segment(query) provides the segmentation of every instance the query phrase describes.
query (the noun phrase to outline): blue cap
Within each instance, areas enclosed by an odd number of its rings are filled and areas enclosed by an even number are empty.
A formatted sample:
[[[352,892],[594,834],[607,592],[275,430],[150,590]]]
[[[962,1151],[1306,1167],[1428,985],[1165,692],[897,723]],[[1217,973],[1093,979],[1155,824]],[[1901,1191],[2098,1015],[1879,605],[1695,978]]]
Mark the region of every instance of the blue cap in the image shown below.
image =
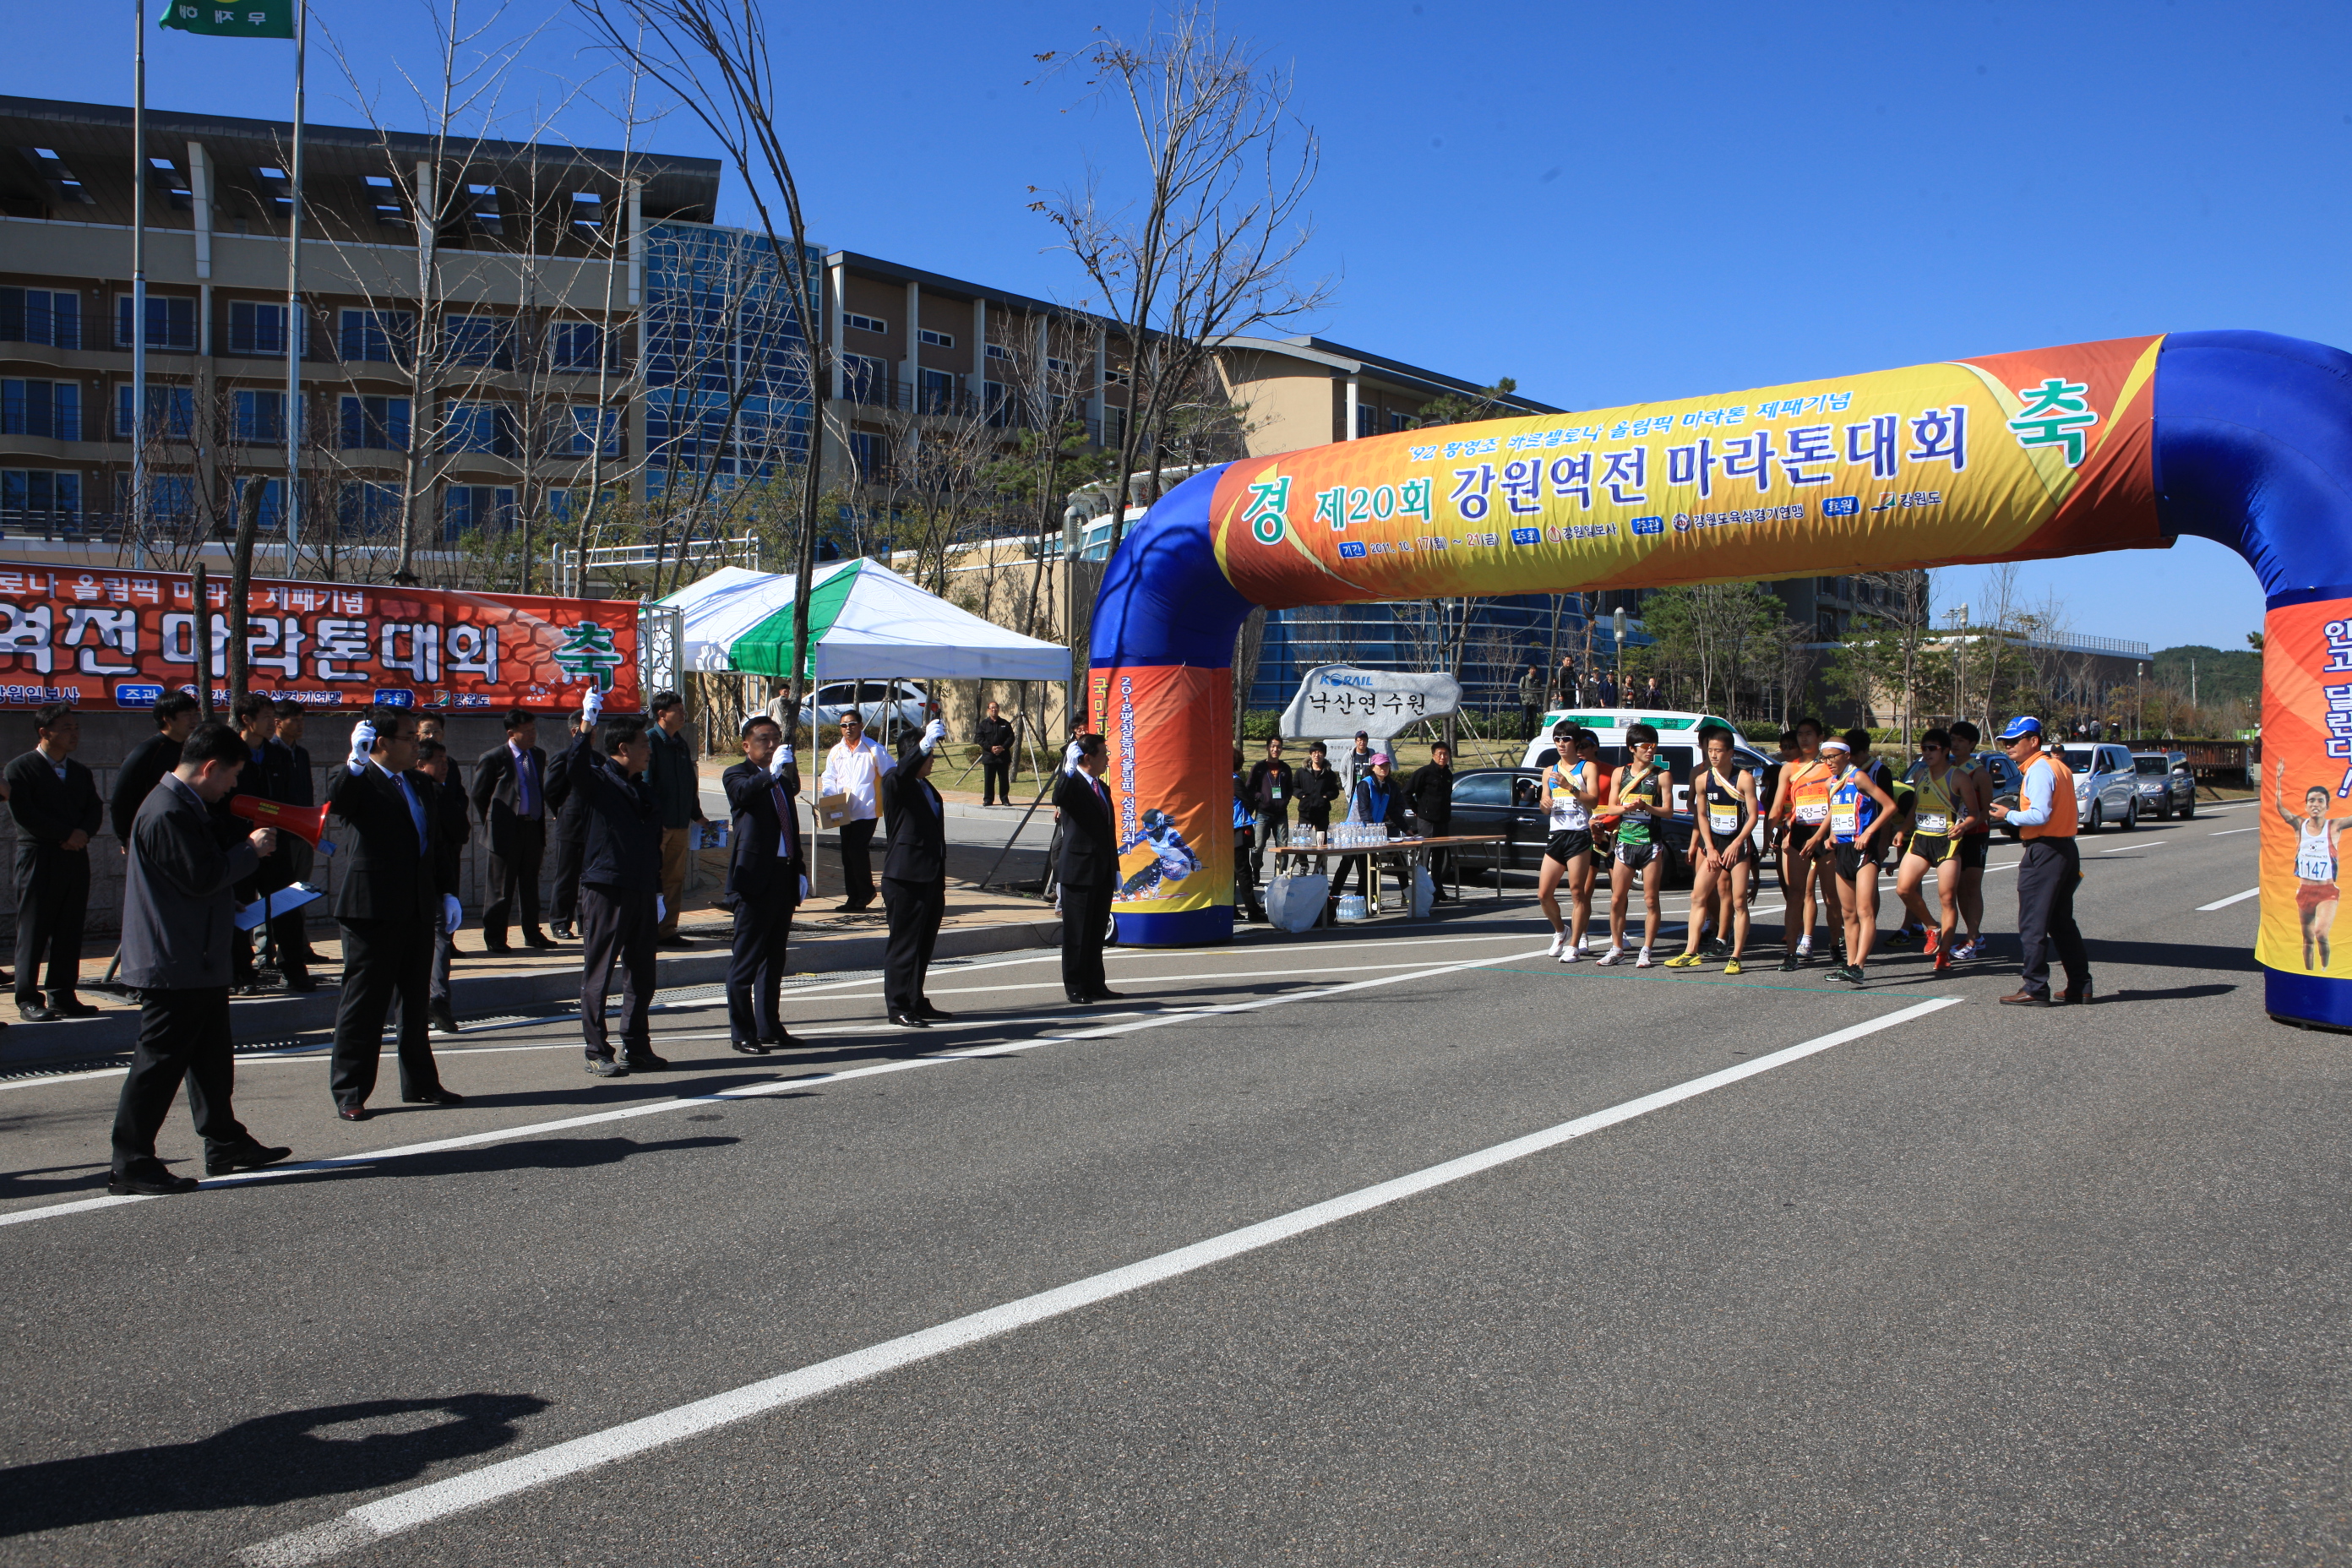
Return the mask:
[[[2040,736],[2043,731],[2038,719],[2032,716],[2021,715],[2012,718],[2000,734],[1998,738],[2003,742],[2014,740],[2028,734]]]

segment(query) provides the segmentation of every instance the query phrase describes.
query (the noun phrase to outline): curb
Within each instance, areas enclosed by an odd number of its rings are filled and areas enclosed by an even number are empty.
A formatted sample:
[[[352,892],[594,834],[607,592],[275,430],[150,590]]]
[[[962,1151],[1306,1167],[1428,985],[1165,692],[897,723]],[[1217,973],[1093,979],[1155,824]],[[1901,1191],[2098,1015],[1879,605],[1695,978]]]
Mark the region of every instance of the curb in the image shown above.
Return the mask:
[[[136,1044],[140,1015],[121,1010],[94,1019],[12,1026],[0,1035],[0,1065],[19,1066],[130,1053]],[[576,963],[520,973],[452,977],[452,1008],[462,1016],[499,1014],[578,998],[581,970]],[[237,1000],[232,1006],[232,1028],[236,1041],[273,1040],[332,1029],[339,1003],[339,989],[324,987],[306,994]],[[961,958],[1034,948],[1059,948],[1061,921],[1051,916],[1035,921],[950,928],[939,933],[936,958]],[[880,933],[793,943],[792,973],[819,973],[881,968],[888,937]],[[721,950],[656,960],[657,990],[723,984],[730,956]]]

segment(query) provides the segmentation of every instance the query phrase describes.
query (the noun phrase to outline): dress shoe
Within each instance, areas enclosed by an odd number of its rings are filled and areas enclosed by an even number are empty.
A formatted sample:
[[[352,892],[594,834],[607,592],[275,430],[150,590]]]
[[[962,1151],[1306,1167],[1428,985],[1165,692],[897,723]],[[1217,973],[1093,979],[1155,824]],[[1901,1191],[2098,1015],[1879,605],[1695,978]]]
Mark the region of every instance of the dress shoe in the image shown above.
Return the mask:
[[[666,1069],[670,1064],[668,1059],[648,1051],[627,1054],[623,1059],[623,1065],[631,1072]]]
[[[950,1021],[956,1016],[945,1010],[937,1007],[926,1000],[919,1006],[919,1016],[928,1021]]]
[[[1066,993],[1066,1000],[1068,1005],[1076,1006],[1085,1006],[1093,1005],[1096,998],[1076,993]]]
[[[585,1069],[589,1075],[603,1078],[615,1078],[627,1075],[629,1068],[612,1058],[593,1056],[586,1058]]]
[[[113,1173],[110,1178],[108,1190],[110,1195],[167,1195],[196,1191],[200,1184],[195,1179],[175,1176],[158,1163],[151,1169],[134,1168]]]
[[[553,948],[556,944],[545,932],[534,929],[527,931],[524,934],[524,943],[533,949],[545,950]]]
[[[1121,1000],[1126,994],[1106,988],[1096,992],[1091,999],[1097,1002]]]
[[[787,1030],[779,1029],[775,1034],[762,1037],[761,1044],[772,1048],[787,1049],[808,1049],[808,1043],[793,1036]]]
[[[420,1095],[405,1095],[402,1096],[404,1103],[446,1106],[453,1107],[462,1104],[464,1097],[445,1088],[437,1088]]]
[[[894,1012],[889,1015],[889,1022],[903,1027],[926,1028],[929,1026],[929,1021],[923,1017],[911,1014]]]
[[[730,1040],[730,1048],[737,1053],[753,1056],[763,1056],[769,1054],[771,1047],[765,1042],[754,1041]]]
[[[18,1010],[20,1017],[26,1022],[45,1022],[62,1021],[64,1016],[41,1004],[19,1004]]]
[[[510,944],[504,941],[492,943],[486,941],[484,950],[486,953],[493,955],[509,955],[514,951]]]
[[[836,913],[850,914],[863,912],[871,908],[871,900],[865,902],[851,903],[845,902],[837,908]]]
[[[2021,989],[2018,992],[1999,997],[2000,1004],[2006,1005],[2045,1007],[2053,1005],[2053,999],[2046,994],[2039,994]]]
[[[2093,983],[2087,980],[2077,985],[2068,985],[2062,994],[2064,1003],[2072,1005],[2090,1005],[2094,998],[2095,988]]]
[[[343,1121],[359,1122],[368,1121],[372,1114],[364,1105],[345,1105],[337,1107],[337,1117]]]
[[[576,940],[572,923],[560,921],[553,923],[551,929],[551,935],[557,940],[567,942]]]
[[[656,945],[661,948],[689,949],[695,948],[697,944],[683,935],[674,933],[658,939]]]
[[[456,1036],[461,1032],[453,1012],[449,1006],[444,1005],[428,1009],[428,1029],[435,1034]]]
[[[205,1174],[215,1176],[226,1175],[241,1170],[257,1169],[276,1163],[288,1158],[292,1152],[291,1148],[265,1146],[255,1142],[224,1153],[206,1156]]]
[[[308,973],[300,971],[289,971],[284,974],[281,984],[282,990],[290,993],[308,993],[316,990],[319,983]]]
[[[81,1002],[78,998],[68,994],[61,997],[52,997],[48,1003],[49,1010],[65,1017],[87,1017],[99,1016],[100,1009],[94,1005]]]

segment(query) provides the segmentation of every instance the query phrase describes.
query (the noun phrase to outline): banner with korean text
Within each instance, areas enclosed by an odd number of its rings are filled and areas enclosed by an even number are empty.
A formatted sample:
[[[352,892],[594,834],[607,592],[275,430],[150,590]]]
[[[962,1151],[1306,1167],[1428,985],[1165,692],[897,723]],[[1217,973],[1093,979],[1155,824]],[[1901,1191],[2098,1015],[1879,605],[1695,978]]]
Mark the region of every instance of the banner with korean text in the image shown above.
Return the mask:
[[[636,604],[384,586],[261,580],[251,583],[246,607],[249,689],[276,698],[324,707],[395,706],[438,710],[552,710],[572,707],[593,682],[610,711],[639,710]],[[0,563],[0,709],[65,700],[92,710],[148,709],[168,689],[194,693],[198,672],[192,577],[181,574],[73,569]],[[213,618],[210,669],[216,704],[227,701],[229,618],[226,577],[207,577]]]

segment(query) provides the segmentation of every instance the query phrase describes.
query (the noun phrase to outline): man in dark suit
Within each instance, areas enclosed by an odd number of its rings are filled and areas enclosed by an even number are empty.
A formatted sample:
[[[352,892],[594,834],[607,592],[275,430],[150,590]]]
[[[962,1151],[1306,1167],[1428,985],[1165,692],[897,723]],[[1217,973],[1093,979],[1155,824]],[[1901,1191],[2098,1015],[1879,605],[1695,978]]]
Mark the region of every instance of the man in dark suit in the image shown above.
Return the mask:
[[[806,891],[805,862],[793,800],[802,786],[793,752],[776,721],[761,712],[746,721],[742,732],[745,761],[725,771],[723,783],[730,810],[732,852],[726,891],[734,900],[733,944],[727,979],[730,1042],[736,1051],[758,1056],[775,1047],[798,1045],[778,1020],[778,1002],[792,916]]]
[[[234,1062],[229,1007],[230,940],[235,910],[233,883],[252,872],[274,845],[275,829],[257,827],[223,850],[211,808],[234,791],[249,751],[233,730],[215,722],[187,734],[181,762],[144,797],[128,838],[121,943],[123,982],[139,991],[142,1008],[137,1048],[120,1096],[113,1130],[110,1194],[154,1195],[194,1190],[195,1179],[173,1176],[156,1156],[156,1138],[184,1078],[187,1080],[191,1112],[206,1147],[206,1174],[220,1175],[283,1161],[291,1149],[263,1146],[235,1119],[232,1105]]]
[[[566,754],[566,772],[588,817],[579,908],[583,955],[581,1008],[586,1071],[603,1079],[668,1066],[650,1047],[649,1008],[656,984],[656,935],[664,903],[658,891],[663,833],[656,799],[646,775],[654,753],[642,719],[617,721],[605,738],[603,756],[597,754],[594,726],[602,706],[601,693],[592,689],[583,707],[583,722]],[[622,1056],[615,1060],[606,1026],[606,995],[616,960],[622,971]]]
[[[518,903],[525,944],[538,950],[555,945],[541,930],[540,876],[545,845],[547,757],[536,744],[536,721],[530,713],[516,709],[506,715],[506,742],[481,755],[469,794],[484,826],[490,855],[488,897],[482,912],[486,950],[496,954],[509,952],[508,931]]]
[[[303,742],[307,711],[301,704],[288,700],[278,702],[275,734],[268,752],[273,790],[280,792],[275,797],[305,808],[316,805],[316,779],[311,759]],[[279,916],[272,924],[273,936],[283,953],[307,974],[309,967],[323,960],[310,946],[308,935],[309,907]],[[294,881],[304,881],[311,876],[316,865],[315,850],[299,837],[289,835],[284,847],[289,851]]]
[[[581,795],[572,788],[567,749],[550,759],[547,780],[546,807],[552,818],[551,846],[553,868],[548,913],[553,938],[566,941],[574,939],[582,868],[586,846],[587,816]],[[568,739],[589,727],[582,715],[573,715]]]
[[[123,851],[127,854],[136,816],[145,799],[164,776],[178,766],[185,741],[197,723],[197,700],[184,692],[168,692],[157,700],[152,711],[157,733],[140,742],[119,767],[110,807],[110,822]]]
[[[88,841],[103,826],[104,811],[92,773],[70,755],[79,746],[80,719],[69,704],[53,702],[36,710],[37,745],[6,765],[7,803],[17,829],[16,886],[16,1000],[21,1017],[36,1023],[95,1015],[100,1009],[80,1002],[76,994],[90,879]],[[47,1002],[44,1005],[38,974],[45,956],[47,963]]]
[[[366,1121],[386,1016],[395,994],[401,1005],[398,1052],[403,1101],[457,1106],[462,1098],[442,1087],[427,1035],[429,976],[436,921],[457,924],[447,906],[456,902],[454,888],[445,885],[429,778],[412,771],[417,751],[412,719],[403,710],[379,707],[354,727],[350,758],[329,784],[330,809],[354,829],[334,910],[343,931],[345,962],[332,1052],[330,1086],[341,1120]]]
[[[983,773],[983,805],[1012,805],[1010,784],[1016,734],[1013,725],[1001,715],[999,703],[992,700],[986,705],[986,716],[980,721],[975,737],[982,752],[980,758]]]
[[[944,911],[944,813],[940,795],[927,781],[936,750],[946,735],[943,721],[933,720],[920,737],[908,736],[901,743],[898,765],[880,777],[881,816],[888,835],[881,886],[889,928],[885,958],[886,1003],[891,1022],[904,1026],[921,1027],[951,1016],[933,1006],[924,994],[924,981]]]
[[[454,777],[455,761],[441,742],[420,742],[418,770],[433,782],[432,807],[438,830],[436,847],[440,885],[453,890],[461,884],[461,853],[471,834],[467,794]],[[460,1033],[454,1014],[450,978],[457,925],[447,918],[446,900],[443,918],[436,921],[428,989],[431,1032],[446,1035]]]
[[[288,805],[312,805],[313,788],[307,766],[299,766],[293,748],[278,742],[280,703],[259,692],[248,692],[236,703],[233,714],[240,737],[248,745],[249,758],[236,793]],[[297,910],[270,921],[268,927],[268,951],[288,991],[307,992],[316,987],[307,971],[308,947],[302,934],[307,914]],[[264,858],[253,880],[239,889],[240,900],[247,901],[291,887],[308,865],[297,855],[309,847],[289,832],[278,837],[275,852]],[[242,956],[241,970],[247,984],[258,983],[247,937],[241,932],[235,952]]]
[[[1108,760],[1104,736],[1089,732],[1074,739],[1066,752],[1063,777],[1055,784],[1055,803],[1061,821],[1061,849],[1055,872],[1060,885],[1062,921],[1062,973],[1066,999],[1075,1005],[1117,998],[1107,985],[1102,956],[1113,893],[1118,880],[1118,832],[1110,796],[1099,781]]]

